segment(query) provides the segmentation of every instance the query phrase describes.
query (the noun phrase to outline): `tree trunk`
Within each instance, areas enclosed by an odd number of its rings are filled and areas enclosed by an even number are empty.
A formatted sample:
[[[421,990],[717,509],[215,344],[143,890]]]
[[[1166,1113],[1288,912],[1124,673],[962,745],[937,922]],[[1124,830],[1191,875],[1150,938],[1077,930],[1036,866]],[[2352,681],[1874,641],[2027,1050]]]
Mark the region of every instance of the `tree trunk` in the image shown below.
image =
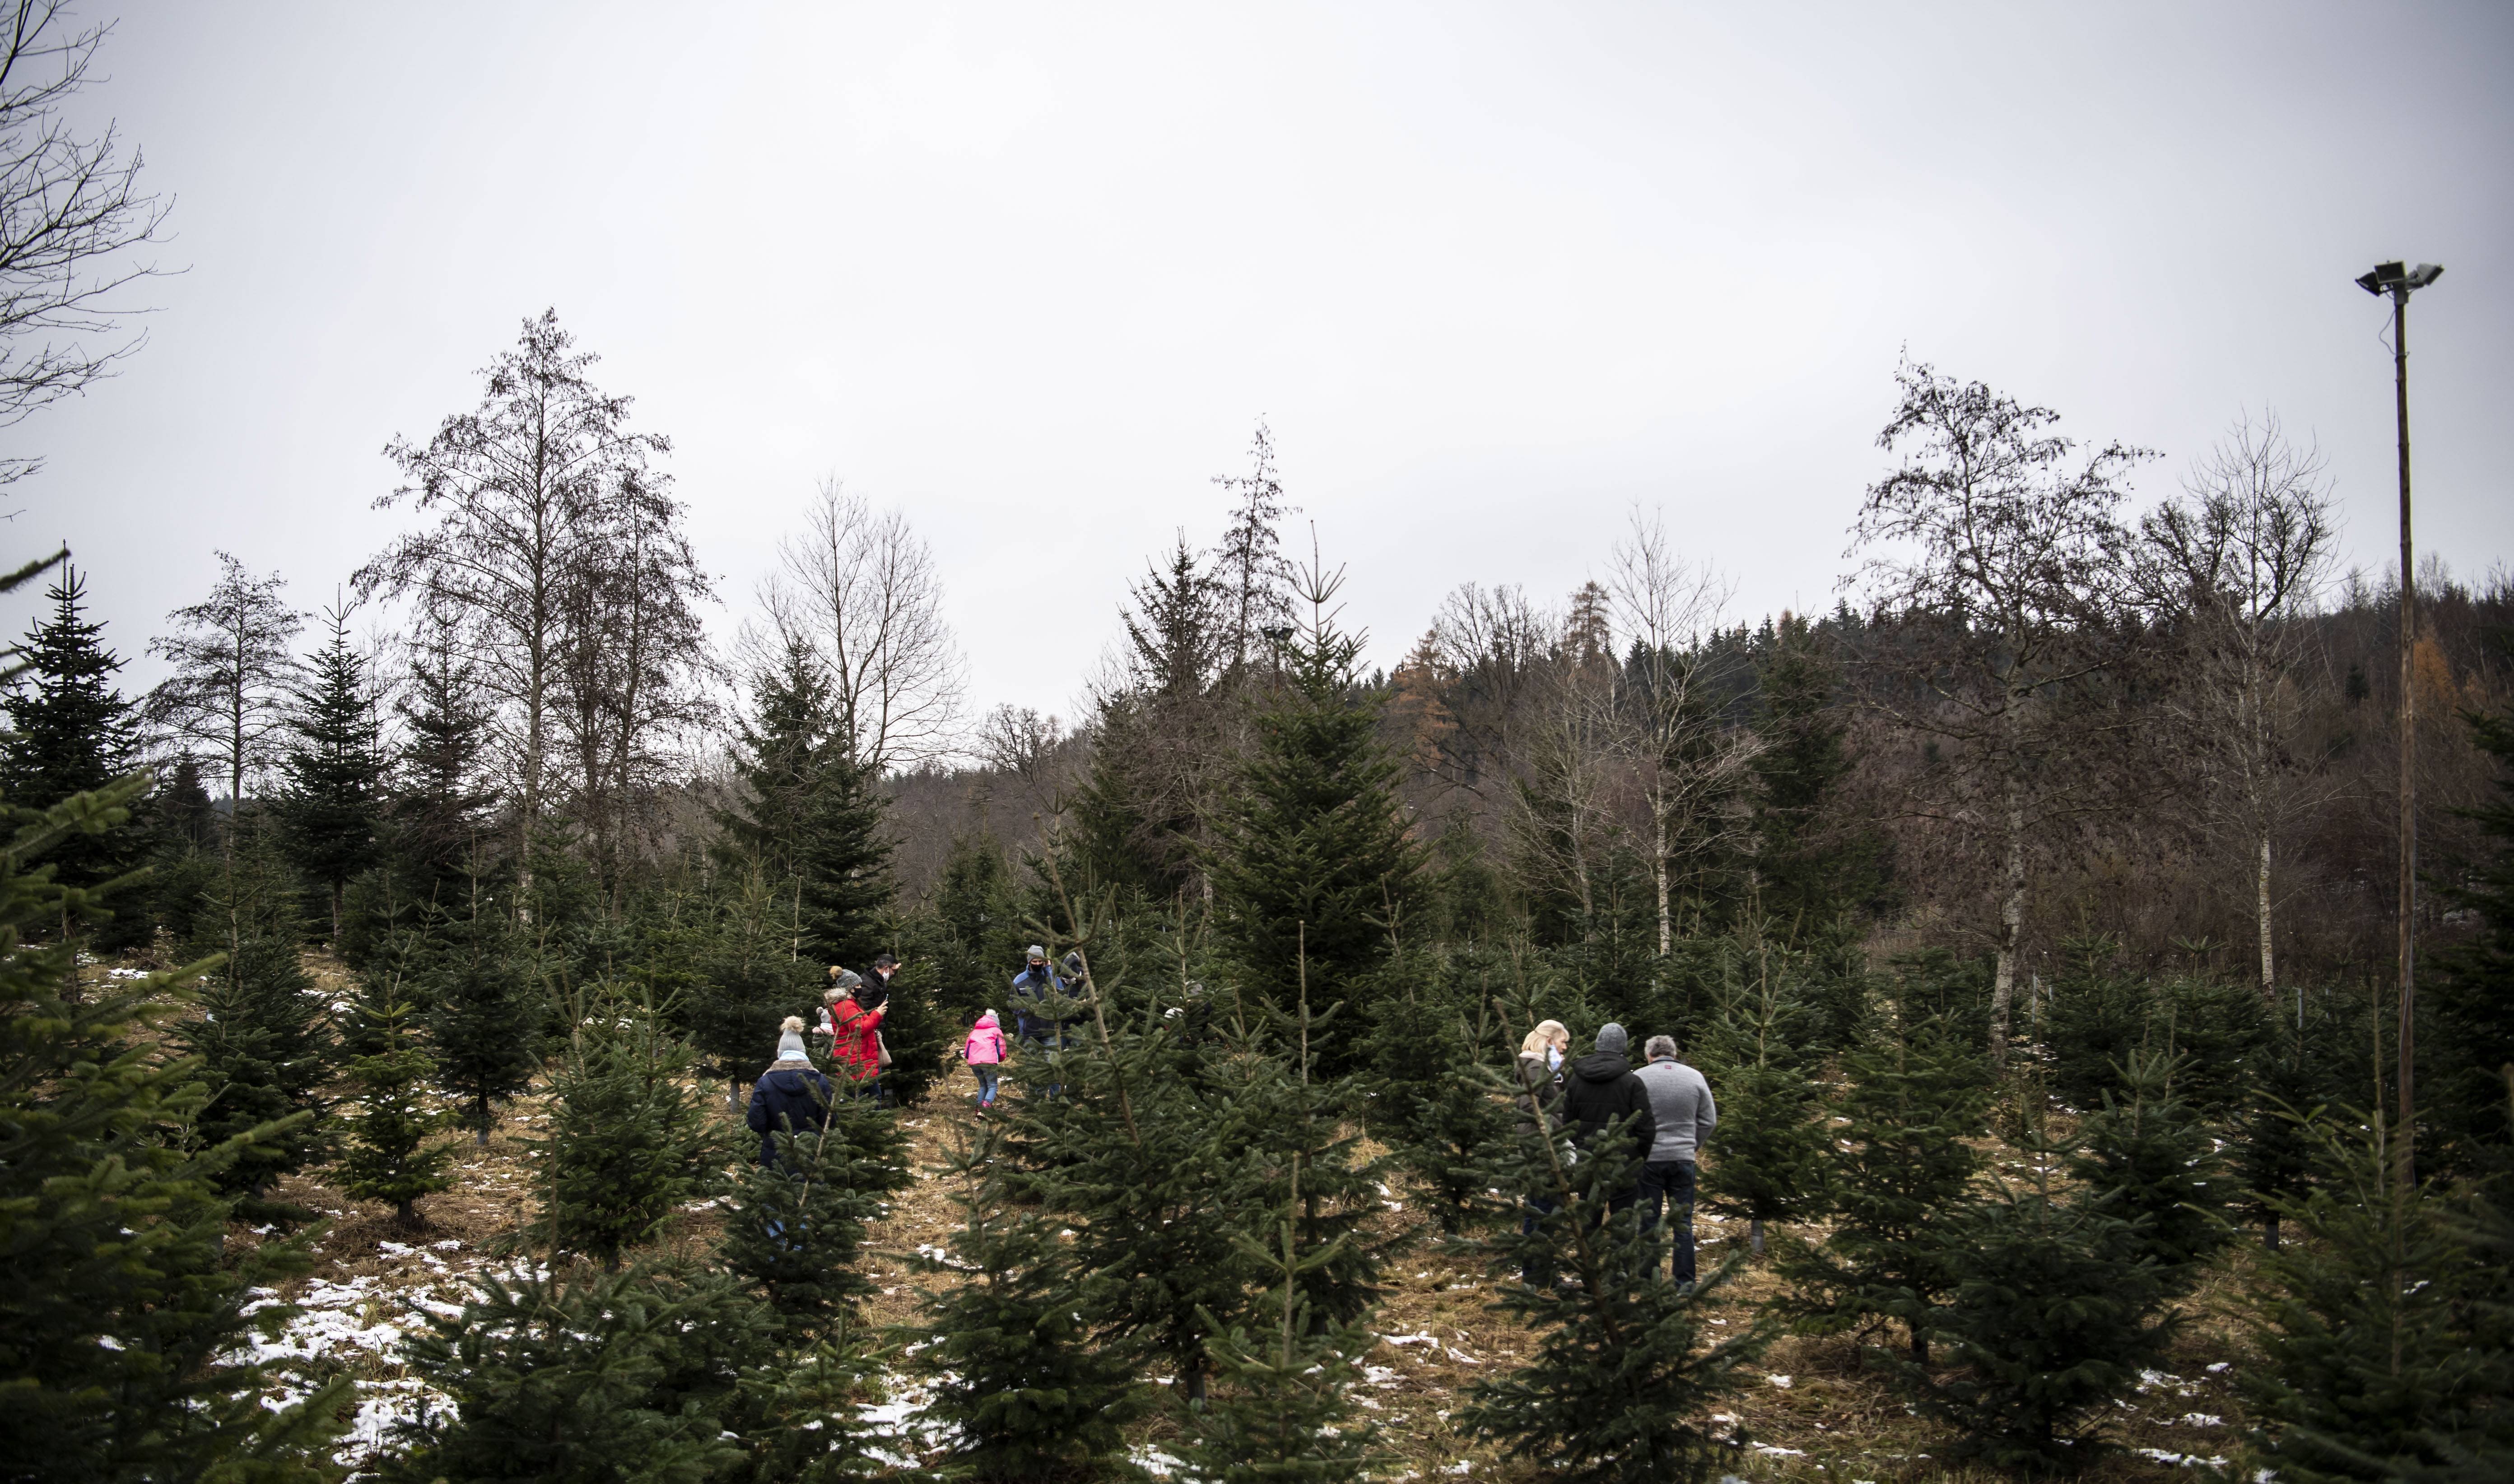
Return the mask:
[[[2005,1065],[2026,897],[2025,822],[2020,785],[2014,776],[2015,761],[2011,755],[2007,788],[2001,926],[1996,962],[1989,1047],[1995,1064]]]
[[[2273,949],[2273,908],[2271,879],[2272,863],[2272,840],[2264,828],[2259,836],[2256,871],[2256,908],[2261,990],[2266,1000],[2275,1006],[2276,1000]]]
[[[1672,951],[1672,924],[1669,876],[1668,812],[1662,786],[1653,790],[1652,805],[1654,831],[1653,869],[1657,918],[1657,951],[1662,958]]]
[[[484,1091],[475,1099],[475,1107],[477,1122],[476,1138],[478,1146],[487,1147],[491,1127],[488,1096]]]
[[[1913,1363],[1925,1367],[1928,1364],[1928,1346],[1926,1333],[1914,1326],[1910,1333],[1910,1350]]]
[[[1749,1223],[1749,1241],[1752,1254],[1759,1258],[1764,1255],[1765,1249],[1764,1220],[1760,1217],[1752,1217]]]
[[[2275,1211],[2264,1217],[2263,1241],[2265,1249],[2273,1253],[2279,1251],[2281,1239],[2281,1227],[2280,1217]]]

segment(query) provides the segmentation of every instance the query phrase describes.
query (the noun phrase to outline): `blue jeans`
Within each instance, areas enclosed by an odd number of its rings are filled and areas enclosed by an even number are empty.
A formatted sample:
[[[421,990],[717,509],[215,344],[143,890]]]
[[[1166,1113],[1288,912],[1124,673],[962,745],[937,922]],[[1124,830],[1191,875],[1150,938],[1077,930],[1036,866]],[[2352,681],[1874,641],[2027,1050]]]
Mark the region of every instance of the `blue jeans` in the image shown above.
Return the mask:
[[[980,1089],[979,1106],[993,1105],[996,1096],[999,1067],[994,1063],[972,1063],[972,1068],[977,1078]]]
[[[1696,1254],[1692,1222],[1697,1171],[1696,1163],[1688,1160],[1649,1161],[1642,1168],[1640,1190],[1647,1206],[1644,1228],[1655,1231],[1664,1206],[1673,1208],[1674,1234],[1673,1277],[1679,1283],[1697,1282]]]

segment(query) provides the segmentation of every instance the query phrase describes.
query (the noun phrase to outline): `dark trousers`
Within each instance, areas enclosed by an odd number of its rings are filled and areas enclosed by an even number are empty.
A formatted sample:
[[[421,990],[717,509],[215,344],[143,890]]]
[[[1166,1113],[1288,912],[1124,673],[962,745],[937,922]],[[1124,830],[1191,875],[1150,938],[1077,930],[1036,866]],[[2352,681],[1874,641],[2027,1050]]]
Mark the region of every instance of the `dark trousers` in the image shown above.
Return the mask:
[[[1674,1248],[1673,1276],[1678,1283],[1697,1282],[1695,1242],[1692,1222],[1697,1171],[1696,1163],[1688,1160],[1649,1161],[1642,1168],[1639,1194],[1646,1201],[1645,1229],[1656,1230],[1664,1208],[1673,1208]]]
[[[1556,1211],[1559,1205],[1548,1195],[1531,1195],[1527,1199],[1521,1225],[1522,1235],[1531,1235],[1536,1232],[1541,1218]],[[1521,1264],[1521,1282],[1534,1287],[1548,1287],[1553,1282],[1553,1270],[1550,1263],[1532,1261]]]

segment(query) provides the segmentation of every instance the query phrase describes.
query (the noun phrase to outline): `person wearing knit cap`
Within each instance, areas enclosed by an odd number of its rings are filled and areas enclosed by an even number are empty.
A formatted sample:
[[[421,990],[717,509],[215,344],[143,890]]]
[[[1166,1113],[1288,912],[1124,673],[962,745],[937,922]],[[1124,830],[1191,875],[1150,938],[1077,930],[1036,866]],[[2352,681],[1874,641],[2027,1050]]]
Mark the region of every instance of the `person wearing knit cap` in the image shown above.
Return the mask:
[[[756,1081],[747,1113],[747,1125],[761,1137],[761,1164],[773,1167],[778,1164],[777,1134],[788,1131],[799,1134],[824,1128],[833,1090],[828,1078],[814,1067],[803,1046],[804,1023],[800,1017],[788,1017],[781,1026],[777,1057]]]
[[[1631,1163],[1625,1185],[1608,1196],[1609,1210],[1628,1209],[1638,1196],[1641,1172],[1657,1136],[1649,1095],[1629,1062],[1630,1035],[1620,1023],[1608,1023],[1598,1031],[1594,1052],[1575,1061],[1565,1068],[1561,1110],[1565,1122],[1576,1124],[1574,1143],[1585,1150],[1597,1150],[1610,1129],[1621,1128],[1619,1140],[1627,1145]]]

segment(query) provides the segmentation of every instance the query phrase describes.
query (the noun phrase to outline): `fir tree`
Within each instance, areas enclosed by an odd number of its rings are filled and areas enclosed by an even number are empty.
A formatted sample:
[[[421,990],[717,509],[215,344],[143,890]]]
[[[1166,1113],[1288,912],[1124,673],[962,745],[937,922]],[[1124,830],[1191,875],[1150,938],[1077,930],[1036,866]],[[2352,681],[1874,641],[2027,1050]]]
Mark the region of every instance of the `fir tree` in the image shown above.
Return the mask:
[[[301,1111],[203,1148],[166,1135],[196,1121],[213,1095],[194,1063],[162,1056],[150,1033],[186,1007],[182,984],[209,964],[72,997],[64,992],[76,971],[74,943],[34,943],[31,935],[61,922],[75,891],[26,867],[71,834],[119,828],[144,783],[135,777],[56,805],[13,834],[0,854],[0,1435],[10,1440],[0,1478],[99,1484],[127,1479],[230,1477],[282,1481],[328,1479],[326,1452],[351,1386],[340,1377],[278,1414],[264,1409],[264,1367],[249,1360],[251,1330],[285,1318],[284,1308],[246,1317],[254,1290],[306,1266],[296,1243],[235,1246],[226,1239],[232,1205],[219,1193],[237,1162],[268,1145],[291,1143],[310,1116]]]
[[[1766,746],[1752,762],[1753,867],[1762,907],[1786,922],[1827,923],[1848,908],[1870,907],[1884,896],[1888,879],[1886,843],[1873,826],[1851,824],[1836,818],[1836,795],[1853,764],[1845,746],[1841,669],[1805,618],[1785,614],[1759,653],[1756,680],[1763,712],[1756,729]]]
[[[0,746],[0,790],[18,810],[45,811],[76,794],[102,789],[132,772],[135,765],[134,706],[122,698],[112,680],[124,663],[102,641],[103,625],[85,618],[86,582],[75,566],[65,565],[46,594],[53,607],[50,616],[31,628],[20,652],[26,669],[0,703],[8,715],[9,734]],[[143,843],[139,830],[125,821],[102,829],[62,834],[50,849],[59,879],[68,886],[95,886],[124,875],[139,863]]]
[[[747,1439],[727,1424],[745,1420],[745,1368],[774,1356],[775,1320],[730,1274],[640,1265],[625,1271],[484,1274],[460,1314],[431,1318],[431,1330],[407,1346],[408,1364],[452,1405],[426,1409],[399,1430],[406,1451],[386,1461],[384,1476],[400,1484],[445,1479],[532,1479],[580,1484],[621,1480],[696,1481],[743,1467]],[[842,1428],[848,1413],[839,1408],[825,1423]]]
[[[193,1129],[193,1138],[212,1147],[249,1129],[299,1113],[317,1113],[329,1105],[323,1090],[333,1075],[335,1044],[323,1004],[299,960],[303,927],[294,881],[264,823],[250,814],[235,823],[231,853],[205,901],[197,950],[224,953],[224,961],[200,993],[201,1018],[183,1026],[186,1050],[199,1057],[216,1094]],[[330,1141],[321,1123],[303,1122],[287,1135],[264,1142],[227,1171],[228,1190],[244,1192],[248,1214],[310,1219],[305,1213],[261,1203],[266,1185],[319,1156]]]
[[[1336,629],[1330,606],[1343,579],[1312,570],[1303,590],[1309,617],[1280,646],[1284,684],[1257,722],[1257,746],[1242,768],[1237,793],[1222,808],[1208,866],[1216,901],[1215,935],[1249,985],[1285,1005],[1305,959],[1311,992],[1321,1004],[1342,1000],[1360,1014],[1368,1010],[1359,997],[1389,952],[1391,929],[1413,900],[1424,852],[1412,841],[1396,789],[1399,769],[1378,738],[1376,708],[1362,696],[1356,676],[1363,640]],[[1358,1045],[1330,1047],[1324,1064],[1329,1075],[1343,1075],[1360,1064]]]
[[[1894,1371],[1926,1409],[1964,1429],[1955,1451],[2008,1468],[2043,1470],[2080,1467],[2094,1456],[2119,1400],[2134,1389],[2140,1371],[2161,1361],[2176,1321],[2165,1308],[2170,1290],[2140,1226],[2118,1214],[2120,1191],[2087,1188],[2066,1196],[2055,1192],[2052,1178],[2063,1155],[2035,1128],[2020,1143],[2034,1174],[2030,1183],[2002,1185],[1989,1202],[1959,1214],[1947,1235],[1961,1255],[1957,1279],[1929,1321],[1958,1369],[1936,1378],[1919,1356],[1894,1363]]]
[[[808,1008],[823,975],[821,967],[799,960],[777,888],[756,865],[749,865],[725,884],[725,898],[697,946],[694,980],[674,1001],[675,1023],[708,1059],[710,1069],[731,1085],[730,1104],[739,1110],[742,1090],[767,1059],[765,1049],[773,1044],[773,1028],[786,1017]]]
[[[282,788],[276,811],[287,852],[297,867],[327,890],[332,941],[340,942],[345,883],[379,859],[386,762],[370,691],[367,661],[348,641],[346,611],[336,607],[323,615],[330,635],[309,665],[306,681],[289,718],[290,739],[281,755]]]
[[[1512,1193],[1513,1207],[1497,1216],[1517,1216],[1519,1195],[1543,1192],[1555,1208],[1531,1223],[1498,1221],[1478,1243],[1497,1286],[1497,1306],[1535,1332],[1537,1352],[1519,1370],[1472,1384],[1460,1421],[1554,1476],[1578,1484],[1701,1479],[1722,1451],[1707,1424],[1711,1403],[1740,1386],[1739,1369],[1760,1352],[1767,1338],[1760,1321],[1714,1328],[1710,1322],[1720,1292],[1738,1269],[1734,1260],[1690,1288],[1667,1282],[1659,1273],[1657,1245],[1637,1207],[1609,1212],[1608,1199],[1638,1179],[1631,1152],[1619,1140],[1602,1140],[1574,1162],[1567,1133],[1526,1127],[1486,1166],[1488,1185]]]
[[[1254,1249],[1262,1272],[1273,1272],[1276,1243],[1258,1240],[1268,1217],[1291,1204],[1295,1300],[1311,1323],[1323,1329],[1354,1322],[1376,1302],[1378,1269],[1389,1240],[1373,1238],[1365,1223],[1377,1214],[1388,1162],[1359,1154],[1360,1079],[1330,1080],[1319,1073],[1320,1046],[1330,1043],[1340,1005],[1314,1014],[1305,984],[1295,983],[1293,1007],[1282,1011],[1260,1003],[1257,1016],[1236,1015],[1220,1045],[1200,1058],[1199,1074],[1215,1109],[1209,1120],[1252,1167],[1247,1223],[1235,1239],[1244,1261]]]
[[[709,1185],[722,1154],[720,1137],[700,1094],[686,1081],[698,1057],[667,1032],[650,1004],[598,988],[584,1007],[572,1043],[551,1078],[554,1105],[547,1136],[533,1142],[544,1183],[543,1235],[554,1248],[589,1254],[615,1269],[625,1250],[652,1237],[685,1202]]]
[[[1766,1223],[1806,1221],[1826,1209],[1834,1142],[1820,1085],[1785,1035],[1785,993],[1770,971],[1767,950],[1758,944],[1764,962],[1754,990],[1729,1006],[1714,1033],[1712,1061],[1718,1074],[1717,1158],[1706,1162],[1701,1181],[1702,1199],[1714,1209],[1748,1219],[1750,1251],[1763,1256]]]
[[[956,1137],[946,1157],[952,1201],[961,1215],[945,1261],[928,1260],[928,1271],[948,1267],[966,1275],[956,1286],[919,1289],[933,1343],[917,1351],[917,1365],[935,1385],[926,1418],[949,1428],[953,1443],[939,1472],[942,1477],[1006,1483],[1091,1472],[1123,1457],[1125,1425],[1142,1408],[1127,1355],[1097,1348],[1077,1316],[1081,1280],[1071,1252],[1042,1214],[1022,1211],[999,1179],[997,1161],[1005,1155],[1000,1131],[982,1125],[973,1136]]]
[[[404,1227],[423,1224],[416,1208],[417,1198],[447,1188],[451,1148],[437,1137],[450,1120],[426,1105],[427,1090],[437,1066],[419,1041],[417,1013],[405,991],[400,964],[365,977],[352,1017],[351,1038],[358,1050],[346,1068],[359,1104],[347,1127],[347,1149],[341,1163],[342,1188],[353,1198],[390,1203]]]
[[[2258,1426],[2253,1440],[2278,1479],[2326,1484],[2343,1480],[2486,1478],[2484,1456],[2514,1453],[2514,1325],[2509,1325],[2506,1235],[2501,1216],[2485,1197],[2464,1206],[2479,1222],[2456,1218],[2452,1201],[2430,1182],[2407,1187],[2397,1179],[2390,1131],[2380,1113],[2324,1121],[2315,1129],[2316,1177],[2306,1195],[2283,1204],[2284,1215],[2303,1238],[2269,1256],[2252,1327],[2264,1363],[2241,1378]]]
[[[865,1100],[837,1098],[821,1129],[776,1130],[777,1161],[747,1160],[734,1178],[719,1254],[727,1267],[759,1284],[779,1313],[814,1325],[827,1326],[846,1305],[875,1287],[855,1266],[869,1227],[886,1209],[885,1199],[914,1179],[905,1160],[906,1138],[893,1113]]]
[[[1500,1032],[1482,976],[1456,962],[1444,968],[1420,949],[1401,949],[1383,972],[1383,983],[1369,995],[1376,1022],[1372,1033],[1375,1079],[1368,1114],[1372,1135],[1390,1147],[1428,1197],[1432,1216],[1444,1235],[1462,1235],[1485,1205],[1482,1162],[1510,1130],[1510,1108],[1495,1102],[1480,1060]]]
[[[1188,1409],[1184,1457],[1193,1477],[1222,1484],[1344,1484],[1383,1462],[1376,1426],[1357,1419],[1347,1391],[1358,1380],[1360,1358],[1378,1344],[1365,1312],[1338,1321],[1315,1313],[1305,1293],[1335,1264],[1351,1233],[1306,1251],[1299,1230],[1305,1216],[1298,1155],[1289,1168],[1283,1217],[1272,1247],[1242,1238],[1243,1252],[1272,1284],[1256,1309],[1274,1322],[1256,1338],[1239,1325],[1218,1336],[1209,1346],[1219,1382],[1207,1398]]]
[[[487,814],[497,795],[482,783],[483,757],[489,742],[489,721],[468,664],[462,658],[453,618],[434,603],[426,607],[406,690],[396,703],[404,739],[392,772],[397,786],[388,804],[397,854],[422,870],[421,896],[450,899],[466,889],[464,878],[481,851]]]
[[[421,993],[442,1085],[468,1104],[478,1143],[485,1146],[492,1124],[491,1103],[523,1090],[540,1064],[541,1026],[547,1004],[539,985],[526,972],[510,924],[473,875],[459,913],[439,913],[427,926],[419,973]]]
[[[198,915],[220,868],[216,854],[219,826],[216,811],[201,782],[197,761],[187,753],[180,754],[163,782],[150,795],[145,817],[150,875],[143,891],[150,907],[145,917],[178,943],[193,942],[203,932]]]
[[[1214,691],[1231,641],[1217,611],[1218,585],[1181,535],[1166,561],[1131,587],[1124,685],[1099,699],[1099,742],[1092,750],[1090,768],[1074,801],[1070,828],[1076,853],[1097,882],[1140,891],[1148,900],[1169,900],[1193,885],[1222,761],[1230,751],[1220,731],[1229,703]]]
[[[1239,1144],[1245,1127],[1222,1117],[1197,1072],[1198,1060],[1160,1020],[1142,1029],[1107,1021],[1106,1000],[1116,991],[1115,979],[1086,985],[1087,1031],[1074,1035],[1052,1070],[1063,1092],[1025,1110],[1017,1125],[1014,1151],[1021,1162],[1013,1193],[1037,1200],[1072,1224],[1071,1257],[1084,1275],[1079,1294],[1082,1318],[1105,1339],[1168,1366],[1182,1396],[1201,1397],[1211,1369],[1205,1346],[1213,1318],[1237,1323],[1247,1301],[1247,1272],[1237,1238],[1253,1227],[1263,1174]],[[1024,1077],[1039,1075],[1017,1063]]]
[[[1965,1208],[1981,1158],[1967,1142],[1984,1133],[1992,1080],[1987,1061],[1933,1021],[1890,1028],[1883,1042],[1843,1059],[1851,1085],[1839,1109],[1848,1123],[1835,1125],[1834,1229],[1821,1244],[1786,1254],[1781,1268],[1797,1289],[1794,1304],[1804,1324],[1817,1332],[1840,1331],[1880,1316],[1904,1323],[1915,1362],[1926,1363],[1939,1302],[1954,1290],[1965,1264],[1947,1230],[1954,1216]]]
[[[2279,1250],[2283,1210],[2303,1194],[2312,1164],[2312,1123],[2321,1111],[2321,1079],[2305,1055],[2302,1032],[2289,1031],[2280,1050],[2262,1059],[2248,1081],[2245,1101],[2235,1127],[2237,1139],[2233,1170],[2249,1212],[2261,1222],[2263,1245],[2271,1252]]]
[[[791,638],[774,667],[763,667],[753,680],[750,712],[737,721],[735,773],[741,786],[735,806],[715,812],[723,837],[719,849],[729,862],[753,862],[768,877],[778,880],[794,873],[800,864],[798,831],[818,789],[834,721],[828,675],[808,642]]]
[[[897,890],[889,865],[893,845],[883,828],[884,799],[872,779],[839,747],[825,747],[812,788],[800,805],[792,846],[797,872],[802,877],[801,912],[806,952],[817,953],[825,963],[864,964],[882,948],[880,922]]]
[[[2231,1231],[2224,1216],[2232,1190],[2215,1139],[2175,1093],[2175,1079],[2184,1063],[2160,1053],[2136,1052],[2123,1069],[2124,1095],[2106,1094],[2102,1109],[2083,1121],[2077,1139],[2083,1149],[2071,1158],[2071,1171],[2095,1197],[2110,1197],[2105,1214],[2129,1223],[2131,1252],[2154,1266],[2156,1282],[2177,1297],[2197,1283],[2199,1267],[2226,1246]]]

